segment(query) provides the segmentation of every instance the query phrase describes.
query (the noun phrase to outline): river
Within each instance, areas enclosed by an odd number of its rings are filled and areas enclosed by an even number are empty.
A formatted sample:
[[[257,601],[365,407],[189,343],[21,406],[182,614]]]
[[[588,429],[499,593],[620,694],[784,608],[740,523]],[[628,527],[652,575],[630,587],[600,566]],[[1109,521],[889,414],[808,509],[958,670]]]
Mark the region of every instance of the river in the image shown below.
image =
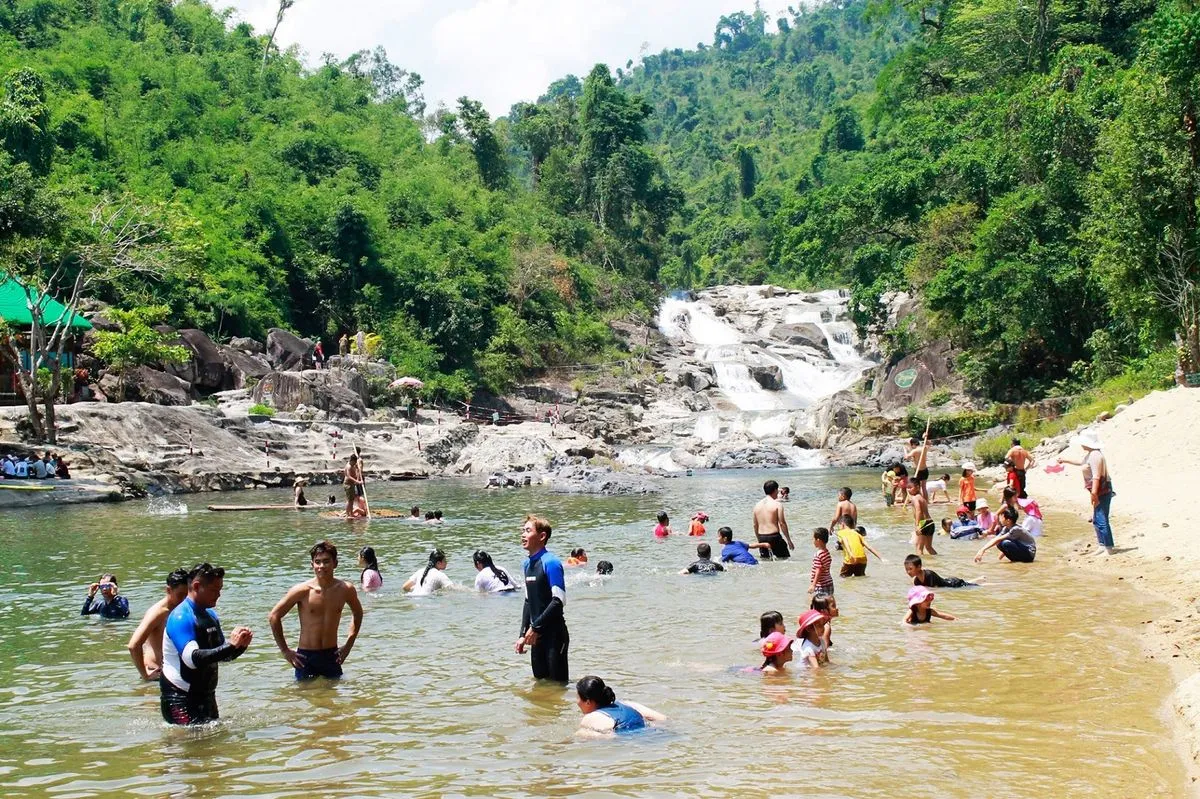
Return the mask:
[[[882,507],[875,473],[815,470],[768,473],[793,489],[789,506],[798,558],[708,578],[677,575],[694,557],[695,538],[653,539],[654,513],[664,507],[680,531],[698,508],[710,513],[708,542],[723,523],[747,539],[749,512],[767,472],[715,473],[666,480],[661,496],[630,498],[556,496],[537,488],[481,493],[476,480],[369,485],[372,506],[443,508],[450,523],[438,528],[389,519],[350,524],[292,512],[206,513],[207,502],[288,502],[282,492],[204,495],[120,505],[5,512],[0,527],[0,783],[5,797],[162,796],[751,796],[755,795],[1063,797],[1176,796],[1185,780],[1162,705],[1171,682],[1166,668],[1141,657],[1135,631],[1162,607],[1056,561],[1081,522],[1051,514],[1038,564],[971,564],[976,544],[936,539],[941,556],[927,563],[944,575],[987,576],[985,588],[939,592],[935,606],[960,620],[904,629],[906,518]],[[552,549],[564,556],[575,545],[616,565],[608,580],[577,569],[567,574],[572,675],[600,674],[624,697],[649,705],[671,717],[661,729],[608,742],[576,740],[574,692],[532,683],[527,660],[511,651],[520,620],[521,599],[457,592],[417,600],[399,590],[435,543],[450,554],[448,574],[460,583],[472,582],[471,552],[482,545],[507,569],[520,569],[519,525],[529,509],[553,520]],[[218,610],[227,632],[240,623],[255,629],[254,645],[240,660],[221,666],[221,724],[203,729],[168,729],[159,716],[157,686],[139,684],[124,643],[170,568],[209,559],[229,570]],[[290,585],[307,576],[307,547],[326,536],[340,547],[342,576],[356,579],[355,550],[369,543],[379,553],[385,589],[365,599],[365,626],[340,682],[297,685],[272,641],[265,614]],[[866,579],[840,580],[830,668],[771,679],[735,674],[730,667],[761,663],[753,644],[761,611],[782,610],[791,630],[805,605],[813,526],[827,523],[841,483],[854,485],[871,542],[889,562],[871,562]],[[115,568],[134,615],[124,623],[78,617],[88,581]],[[286,623],[293,643],[297,636],[294,614]]]

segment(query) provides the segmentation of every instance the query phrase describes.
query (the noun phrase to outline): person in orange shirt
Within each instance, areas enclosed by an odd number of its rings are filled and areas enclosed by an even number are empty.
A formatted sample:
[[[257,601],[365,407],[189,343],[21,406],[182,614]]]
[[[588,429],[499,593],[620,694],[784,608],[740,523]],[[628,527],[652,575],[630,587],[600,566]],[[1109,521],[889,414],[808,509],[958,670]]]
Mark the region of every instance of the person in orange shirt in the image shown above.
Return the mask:
[[[690,523],[689,532],[689,536],[702,536],[706,534],[706,529],[703,524],[710,518],[702,510],[693,516]]]
[[[975,465],[970,461],[964,461],[962,465],[962,476],[959,483],[960,504],[965,506],[973,512],[976,508],[977,496],[975,484]]]
[[[570,555],[564,564],[568,567],[578,567],[588,563],[588,556],[584,548],[579,547],[571,550]]]

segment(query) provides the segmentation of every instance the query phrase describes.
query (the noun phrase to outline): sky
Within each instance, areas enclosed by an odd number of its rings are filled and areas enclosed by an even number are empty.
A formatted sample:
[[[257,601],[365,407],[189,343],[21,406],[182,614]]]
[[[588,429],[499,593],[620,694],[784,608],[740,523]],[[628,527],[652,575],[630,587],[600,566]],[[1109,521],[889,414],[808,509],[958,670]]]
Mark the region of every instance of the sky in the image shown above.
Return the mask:
[[[358,50],[384,46],[392,63],[423,76],[426,102],[431,111],[443,102],[450,107],[463,94],[481,101],[493,116],[505,115],[514,102],[535,100],[552,81],[571,73],[582,77],[597,63],[607,63],[614,71],[631,59],[637,64],[644,44],[650,54],[673,48],[694,49],[699,41],[711,45],[717,21],[724,14],[754,8],[754,0],[297,0],[287,12],[276,39],[282,48],[298,43],[308,65],[320,64],[324,52],[342,58]],[[237,17],[265,33],[273,26],[279,0],[232,0]],[[230,5],[229,0],[212,0],[218,8]]]

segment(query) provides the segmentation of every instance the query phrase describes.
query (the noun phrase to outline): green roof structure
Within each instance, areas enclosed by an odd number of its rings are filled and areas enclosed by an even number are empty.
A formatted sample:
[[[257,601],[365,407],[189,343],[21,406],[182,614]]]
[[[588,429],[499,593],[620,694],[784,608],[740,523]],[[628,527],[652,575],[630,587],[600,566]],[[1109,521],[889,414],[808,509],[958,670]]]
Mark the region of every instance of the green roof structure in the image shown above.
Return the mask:
[[[26,287],[17,279],[10,277],[0,283],[0,319],[11,326],[32,326],[33,318],[29,305],[30,297],[26,292]],[[41,324],[45,327],[53,326],[69,314],[67,308],[52,297],[42,295],[35,290],[31,290],[32,298],[35,305],[41,309]],[[69,323],[70,328],[78,330],[92,329],[92,324],[80,315],[72,313]]]

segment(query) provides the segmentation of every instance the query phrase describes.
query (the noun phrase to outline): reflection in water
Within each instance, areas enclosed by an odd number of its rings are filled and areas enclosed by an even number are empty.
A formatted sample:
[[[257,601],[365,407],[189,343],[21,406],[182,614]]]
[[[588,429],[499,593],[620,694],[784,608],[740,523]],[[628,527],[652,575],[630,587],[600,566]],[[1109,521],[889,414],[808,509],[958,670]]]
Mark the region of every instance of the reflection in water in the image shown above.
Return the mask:
[[[444,507],[453,521],[440,529],[391,519],[352,524],[292,513],[207,514],[205,498],[189,498],[191,514],[151,516],[139,505],[9,512],[0,523],[0,560],[9,579],[0,582],[0,780],[6,797],[120,794],[199,796],[392,796],[762,795],[764,774],[787,773],[796,793],[894,797],[903,783],[943,796],[1177,796],[1183,779],[1158,708],[1169,679],[1164,669],[1141,662],[1131,629],[1153,614],[1103,581],[1068,571],[1053,560],[1063,543],[1053,525],[1079,523],[1052,516],[1039,563],[1029,566],[971,565],[975,545],[941,541],[944,554],[928,563],[942,574],[987,575],[986,588],[938,592],[937,605],[961,620],[917,629],[903,628],[907,520],[874,504],[863,490],[862,517],[888,564],[871,563],[867,579],[840,580],[830,668],[769,679],[735,674],[734,667],[758,664],[758,616],[767,609],[781,610],[791,632],[807,601],[810,527],[829,519],[836,485],[876,488],[875,474],[819,471],[787,474],[797,558],[700,580],[675,574],[695,557],[695,539],[653,540],[654,513],[663,507],[681,519],[702,508],[711,515],[709,543],[726,523],[744,540],[763,474],[714,474],[665,481],[664,496],[626,498],[561,497],[530,489],[480,494],[474,485],[451,481],[371,486],[373,507]],[[522,599],[455,591],[421,601],[401,596],[400,585],[437,545],[449,552],[455,582],[474,579],[469,553],[482,546],[509,570],[519,566],[518,521],[532,509],[554,520],[553,550],[585,546],[593,564],[567,573],[572,674],[601,674],[621,696],[655,707],[671,717],[664,730],[610,742],[577,741],[574,689],[532,681],[527,659],[513,653]],[[221,668],[221,724],[198,730],[168,729],[160,720],[156,686],[139,684],[124,647],[139,614],[161,594],[160,583],[169,568],[206,559],[229,568],[219,612],[226,630],[245,623],[257,632],[249,653]],[[307,570],[307,548],[326,535],[342,548],[341,576],[355,579],[354,552],[367,543],[379,553],[385,586],[365,599],[365,626],[340,682],[297,684],[271,640],[265,614]],[[86,581],[106,568],[116,570],[136,618],[115,624],[77,616]],[[599,579],[593,565],[602,559],[614,562],[615,574]],[[269,492],[255,501],[288,501],[285,492]]]

